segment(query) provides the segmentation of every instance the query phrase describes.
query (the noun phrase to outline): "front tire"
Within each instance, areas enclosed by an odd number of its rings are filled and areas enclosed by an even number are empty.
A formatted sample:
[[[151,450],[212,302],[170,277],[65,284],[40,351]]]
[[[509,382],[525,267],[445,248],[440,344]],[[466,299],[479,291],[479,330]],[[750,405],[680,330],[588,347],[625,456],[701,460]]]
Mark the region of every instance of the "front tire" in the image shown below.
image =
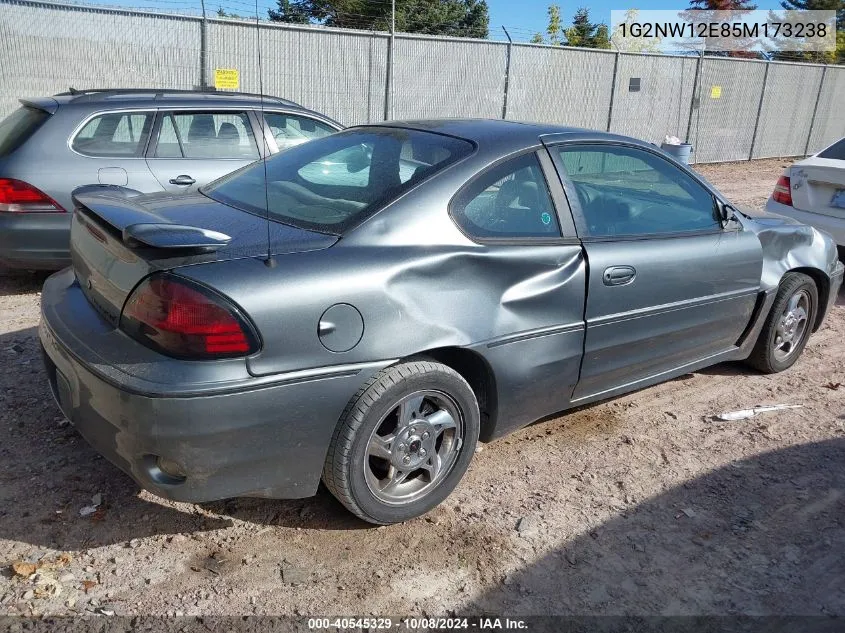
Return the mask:
[[[787,273],[782,279],[776,297],[766,321],[747,363],[757,369],[765,373],[777,373],[791,367],[800,356],[807,342],[815,322],[818,306],[818,291],[814,281],[807,275],[799,273]]]
[[[363,386],[346,407],[333,436],[323,469],[323,481],[332,494],[348,509],[363,520],[377,524],[397,523],[423,515],[438,505],[451,493],[466,471],[474,453],[480,430],[480,414],[475,394],[463,377],[447,366],[429,360],[415,360],[385,368]]]

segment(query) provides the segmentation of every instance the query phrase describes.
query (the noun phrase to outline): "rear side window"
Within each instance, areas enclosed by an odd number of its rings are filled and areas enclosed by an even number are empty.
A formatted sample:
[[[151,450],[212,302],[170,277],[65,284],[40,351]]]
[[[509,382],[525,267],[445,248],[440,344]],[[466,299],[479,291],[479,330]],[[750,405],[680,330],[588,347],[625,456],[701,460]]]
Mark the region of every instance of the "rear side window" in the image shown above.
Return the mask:
[[[155,152],[155,158],[222,159],[254,160],[259,157],[258,149],[247,112],[177,112],[164,115]]]
[[[24,106],[13,112],[0,123],[0,157],[7,156],[22,146],[51,115],[45,111],[34,107]]]
[[[152,125],[153,113],[140,113],[126,112],[124,113],[109,113],[96,116],[87,122],[73,139],[72,146],[74,150],[82,154],[95,157],[121,157],[130,158],[143,156]]]
[[[845,160],[845,137],[831,146],[819,153],[817,157],[837,160]]]
[[[555,211],[541,167],[535,153],[529,153],[494,167],[475,180],[455,197],[450,208],[453,218],[469,236],[485,239],[496,238],[515,239],[531,237],[552,238],[561,236]]]

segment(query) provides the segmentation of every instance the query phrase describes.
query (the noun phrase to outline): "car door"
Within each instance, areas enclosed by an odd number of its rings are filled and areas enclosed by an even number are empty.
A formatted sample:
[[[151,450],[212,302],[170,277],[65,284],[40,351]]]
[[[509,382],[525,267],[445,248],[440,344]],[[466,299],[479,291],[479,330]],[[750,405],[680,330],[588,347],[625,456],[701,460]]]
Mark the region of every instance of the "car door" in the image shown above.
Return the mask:
[[[496,376],[498,392],[509,394],[499,402],[497,431],[503,433],[556,411],[567,408],[578,377],[584,341],[584,290],[586,283],[586,268],[582,250],[561,185],[547,152],[543,149],[512,156],[489,167],[474,178],[453,198],[449,209],[451,217],[466,236],[479,245],[474,257],[484,258],[478,262],[494,280],[488,291],[501,300],[495,319],[497,324],[495,337],[476,346],[475,351],[484,357]],[[405,163],[424,157],[404,156]]]
[[[261,156],[256,141],[254,122],[249,110],[193,110],[162,111],[158,118],[153,140],[147,153],[147,163],[150,170],[164,189],[171,191],[188,191],[193,190],[256,160]]]
[[[749,323],[759,290],[763,251],[756,236],[736,221],[722,222],[717,215],[715,194],[691,173],[656,151],[613,143],[572,143],[551,146],[550,150],[563,181],[588,261],[585,346],[580,375],[572,400],[596,399],[656,382],[660,377],[732,349]]]

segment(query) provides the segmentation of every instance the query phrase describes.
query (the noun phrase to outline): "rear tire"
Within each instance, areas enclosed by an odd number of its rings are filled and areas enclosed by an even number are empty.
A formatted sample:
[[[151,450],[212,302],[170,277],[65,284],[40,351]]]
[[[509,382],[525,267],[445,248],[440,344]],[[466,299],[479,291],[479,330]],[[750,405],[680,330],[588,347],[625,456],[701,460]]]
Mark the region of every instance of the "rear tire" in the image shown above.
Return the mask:
[[[791,367],[801,355],[813,328],[818,308],[818,291],[814,281],[807,275],[799,273],[787,273],[782,279],[773,305],[753,350],[746,362],[753,367],[765,373],[777,373]]]
[[[474,453],[480,429],[480,413],[475,394],[464,378],[447,366],[427,360],[415,360],[388,367],[377,374],[360,389],[344,410],[331,441],[323,471],[323,481],[331,493],[348,509],[363,520],[377,524],[392,524],[418,517],[433,509],[451,493],[466,471]]]

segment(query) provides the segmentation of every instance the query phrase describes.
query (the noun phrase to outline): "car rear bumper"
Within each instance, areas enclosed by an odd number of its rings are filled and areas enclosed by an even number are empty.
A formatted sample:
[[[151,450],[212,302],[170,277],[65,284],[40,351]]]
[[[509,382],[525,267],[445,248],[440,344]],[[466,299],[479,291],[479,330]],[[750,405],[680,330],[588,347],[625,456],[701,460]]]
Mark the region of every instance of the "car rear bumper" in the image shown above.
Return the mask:
[[[56,295],[80,293],[69,270],[53,276],[45,283],[41,323],[39,329],[49,383],[59,406],[83,437],[102,455],[133,478],[139,485],[161,496],[178,501],[201,502],[239,496],[302,498],[316,493],[331,436],[346,404],[364,382],[389,362],[345,366],[314,371],[313,375],[285,374],[234,389],[208,390],[194,396],[177,396],[160,393],[138,393],[134,385],[116,379],[91,360],[93,351],[66,331],[61,314],[62,305],[55,302]],[[68,299],[78,311],[79,297]]]
[[[69,244],[71,213],[0,213],[0,266],[13,268],[58,270],[70,264]]]
[[[785,205],[775,201],[769,197],[765,207],[766,211],[791,218],[825,232],[831,235],[837,245],[841,246],[845,246],[845,217],[839,218],[823,214],[809,212],[797,209],[791,206]]]

